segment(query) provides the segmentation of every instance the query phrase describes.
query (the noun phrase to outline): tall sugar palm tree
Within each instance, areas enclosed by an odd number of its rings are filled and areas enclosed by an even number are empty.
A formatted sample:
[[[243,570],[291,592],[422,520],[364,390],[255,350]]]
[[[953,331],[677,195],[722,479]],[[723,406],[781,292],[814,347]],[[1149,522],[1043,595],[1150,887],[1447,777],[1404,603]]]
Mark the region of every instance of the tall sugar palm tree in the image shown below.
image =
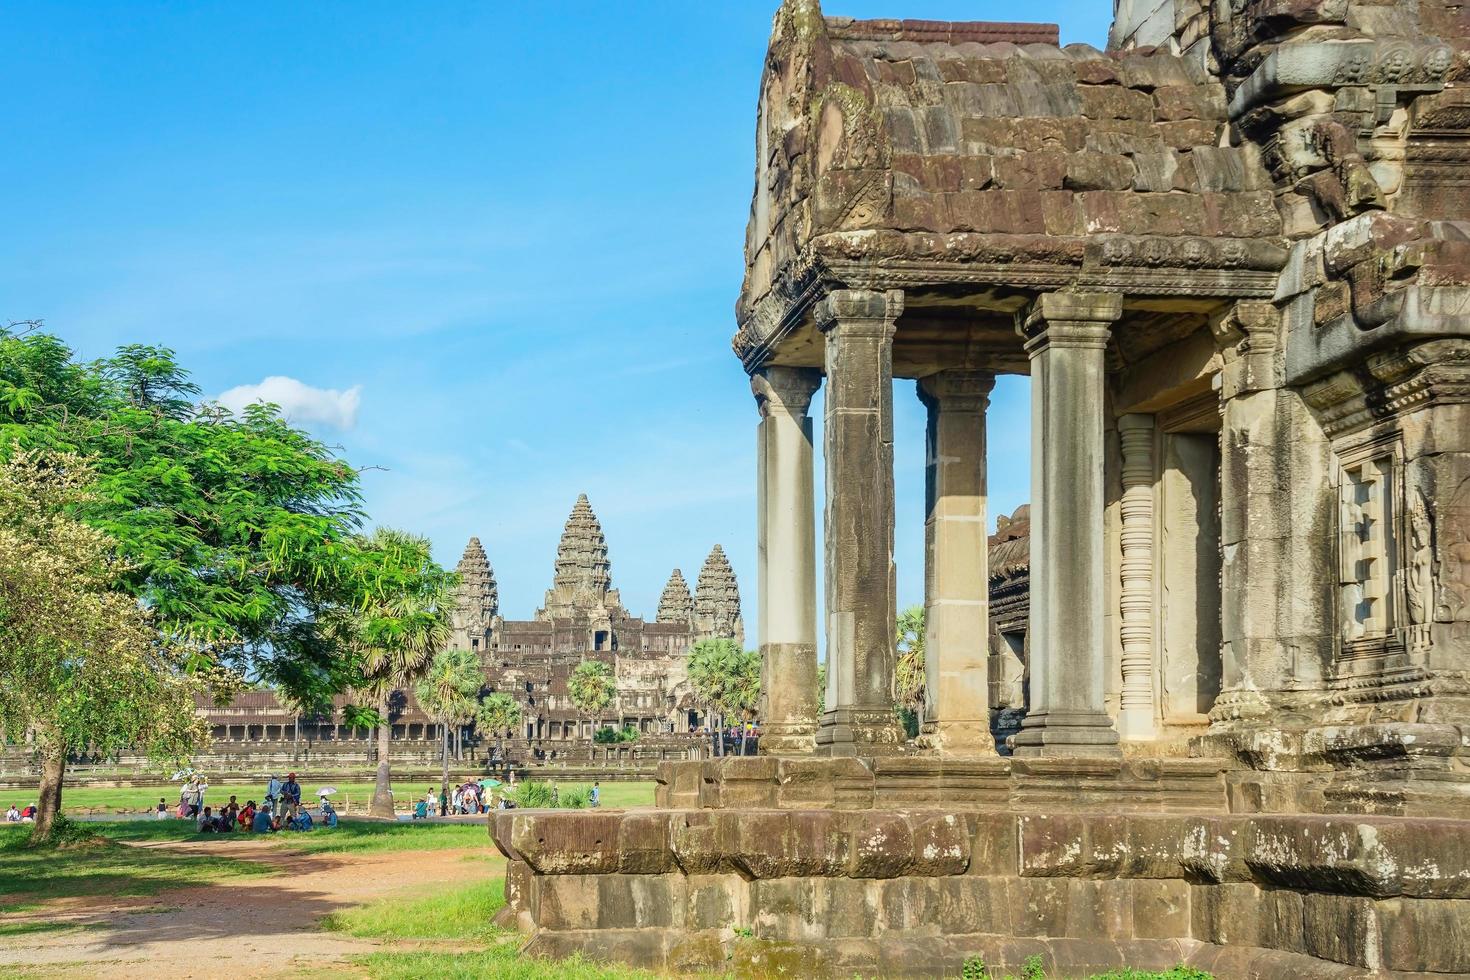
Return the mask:
[[[441,793],[448,794],[449,724],[462,725],[473,719],[478,705],[477,700],[483,677],[478,658],[472,651],[461,649],[446,649],[437,654],[415,686],[414,691],[419,704],[441,726]]]
[[[713,638],[699,641],[692,647],[687,667],[690,685],[698,698],[705,705],[707,722],[712,732],[714,755],[724,755],[724,740],[719,730],[723,725],[724,712],[729,708],[732,691],[737,682],[743,652],[733,639]]]
[[[391,700],[395,691],[411,687],[428,668],[436,652],[448,646],[452,633],[450,616],[455,604],[456,577],[433,561],[428,539],[390,528],[380,528],[353,543],[368,556],[371,573],[364,577],[361,598],[353,608],[339,611],[331,626],[340,643],[356,654],[361,678],[356,687],[379,708],[377,767],[374,793],[369,812],[375,816],[394,817],[391,783]]]
[[[489,693],[480,703],[475,718],[478,728],[485,732],[495,732],[497,753],[503,754],[504,735],[507,730],[520,728],[522,714],[520,705],[506,693]]]
[[[573,670],[568,683],[568,693],[573,705],[593,723],[593,739],[589,740],[589,761],[594,759],[596,724],[605,708],[610,704],[616,691],[614,672],[609,665],[601,661],[588,659],[583,661]]]

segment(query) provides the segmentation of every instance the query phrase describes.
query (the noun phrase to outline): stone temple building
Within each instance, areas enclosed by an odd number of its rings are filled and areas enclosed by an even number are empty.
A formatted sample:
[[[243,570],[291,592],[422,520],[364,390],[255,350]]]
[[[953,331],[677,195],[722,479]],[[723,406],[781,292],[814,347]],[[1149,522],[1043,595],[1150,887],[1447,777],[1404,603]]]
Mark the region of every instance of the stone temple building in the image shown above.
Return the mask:
[[[617,694],[607,711],[607,724],[630,725],[645,733],[686,733],[704,722],[688,683],[686,661],[693,644],[704,638],[729,638],[745,643],[737,578],[718,543],[703,563],[692,598],[680,569],[673,569],[652,622],[628,613],[611,581],[611,564],[604,534],[586,496],[579,496],[568,519],[555,557],[553,582],[533,620],[504,620],[500,615],[494,574],[478,538],[471,538],[459,563],[460,598],[454,621],[454,645],[479,652],[489,690],[513,694],[521,704],[525,739],[545,752],[555,751],[562,742],[590,738],[593,722],[579,715],[566,693],[569,675],[584,658],[604,660],[615,669]]]
[[[450,646],[476,652],[484,669],[485,691],[511,693],[522,707],[522,730],[502,741],[492,733],[476,732],[473,741],[486,743],[474,758],[483,762],[492,742],[513,761],[527,763],[557,759],[590,740],[595,725],[631,726],[646,736],[687,734],[704,724],[704,715],[688,684],[686,661],[694,644],[704,638],[728,638],[745,643],[738,582],[723,549],[716,543],[702,565],[692,597],[680,569],[673,569],[652,622],[627,612],[613,584],[606,538],[586,496],[581,494],[570,512],[555,556],[552,584],[532,620],[507,620],[501,616],[498,585],[481,540],[471,537],[456,568],[460,578]],[[212,725],[214,744],[202,764],[250,765],[251,759],[291,761],[304,739],[322,764],[350,766],[354,749],[365,760],[371,747],[370,731],[343,727],[337,714],[298,718],[266,691],[244,693],[227,706],[201,705],[201,711]],[[604,661],[614,668],[617,695],[597,723],[580,715],[568,699],[567,684],[571,671],[587,657]],[[411,692],[399,692],[391,722],[402,759],[438,757],[437,726],[419,707]]]
[[[1470,13],[1458,0],[1117,0],[1109,50],[1059,44],[1055,26],[827,17],[816,0],[786,0],[776,13],[756,110],[754,184],[734,345],[758,408],[759,645],[765,661],[764,757],[664,764],[655,814],[503,814],[492,831],[509,864],[504,921],[531,933],[533,951],[587,951],[666,969],[814,975],[956,976],[971,958],[1013,973],[1034,953],[1059,977],[1186,962],[1224,977],[1470,975],[1470,380]],[[895,717],[893,398],[918,397],[927,409],[926,698],[920,738],[908,743]],[[1025,629],[1009,597],[989,604],[986,437],[988,395],[999,373],[1030,375],[1032,449]],[[990,707],[1020,697],[1024,716],[999,754]],[[1000,672],[1018,632],[1025,666],[1019,690]],[[827,687],[820,716],[814,691],[818,633],[825,637]],[[817,432],[824,446],[825,500],[812,497]],[[1022,564],[1010,553],[999,578],[1016,580]],[[820,428],[807,408],[824,387]]]

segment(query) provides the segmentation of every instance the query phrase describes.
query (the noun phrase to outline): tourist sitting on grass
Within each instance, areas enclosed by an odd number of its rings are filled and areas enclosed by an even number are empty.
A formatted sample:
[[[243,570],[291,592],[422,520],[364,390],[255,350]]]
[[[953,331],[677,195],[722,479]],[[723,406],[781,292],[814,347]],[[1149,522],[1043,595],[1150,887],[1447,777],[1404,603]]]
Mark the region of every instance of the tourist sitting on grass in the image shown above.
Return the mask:
[[[6,822],[16,823],[20,822],[21,818],[20,810],[12,803],[7,810],[5,818]]]
[[[322,816],[322,822],[326,828],[335,828],[338,824],[338,817],[334,807],[325,797],[320,799],[320,808]]]
[[[298,809],[297,813],[290,820],[288,826],[289,830],[300,832],[310,831],[314,829],[313,821],[309,809],[303,807]]]
[[[251,830],[257,833],[269,833],[274,830],[272,816],[267,808],[261,808],[255,812],[252,819]]]
[[[428,802],[424,800],[416,801],[412,814],[412,819],[416,820],[427,819],[429,812],[429,806]]]
[[[240,829],[247,832],[252,829],[253,819],[256,812],[256,806],[255,801],[249,800],[244,807],[241,808],[236,818]]]
[[[35,820],[37,809],[35,805],[29,805],[21,810],[20,818],[20,822],[25,823],[33,823]]]
[[[196,826],[197,832],[203,833],[208,832],[213,832],[217,830],[216,822],[210,807],[206,806],[196,819]]]

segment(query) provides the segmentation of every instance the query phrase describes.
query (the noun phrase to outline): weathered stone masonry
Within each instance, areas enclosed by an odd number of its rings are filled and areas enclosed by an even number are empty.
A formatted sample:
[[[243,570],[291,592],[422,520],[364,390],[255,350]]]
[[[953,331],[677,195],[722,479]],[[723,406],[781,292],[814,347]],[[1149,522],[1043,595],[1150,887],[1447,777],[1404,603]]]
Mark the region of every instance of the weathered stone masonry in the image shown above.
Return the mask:
[[[1186,961],[1228,976],[1470,975],[1470,245],[1470,12],[1450,0],[1121,0],[1109,51],[1057,43],[1055,27],[825,17],[815,0],[786,0],[776,15],[760,88],[755,179],[735,346],[760,405],[761,644],[784,737],[765,758],[663,766],[657,813],[500,817],[491,832],[512,862],[507,915],[545,952],[580,950],[666,968],[811,975],[954,975],[969,954],[1010,970],[1035,951],[1057,975]],[[893,727],[892,379],[912,379],[929,410],[926,580],[928,696],[921,740],[906,744]],[[985,560],[985,389],[1002,373],[1031,375],[1032,496],[1028,511],[1003,524]],[[824,387],[826,713],[793,693],[815,672],[815,567],[809,398]],[[790,391],[788,425],[772,426],[773,390]]]

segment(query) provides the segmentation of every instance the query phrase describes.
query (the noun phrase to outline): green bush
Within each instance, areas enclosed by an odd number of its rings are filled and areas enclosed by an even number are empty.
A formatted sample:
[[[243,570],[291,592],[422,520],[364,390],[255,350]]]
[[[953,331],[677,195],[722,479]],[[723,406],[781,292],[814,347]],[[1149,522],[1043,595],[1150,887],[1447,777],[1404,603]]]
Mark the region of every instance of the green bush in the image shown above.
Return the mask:
[[[538,781],[528,780],[520,784],[516,791],[516,801],[518,806],[524,808],[547,808],[552,806],[552,788],[549,783]]]
[[[572,809],[582,809],[588,806],[590,795],[590,787],[584,786],[570,786],[560,789],[558,807]]]
[[[617,743],[619,740],[617,731],[610,727],[603,727],[598,729],[594,732],[593,739],[594,743],[602,745],[613,744]]]

